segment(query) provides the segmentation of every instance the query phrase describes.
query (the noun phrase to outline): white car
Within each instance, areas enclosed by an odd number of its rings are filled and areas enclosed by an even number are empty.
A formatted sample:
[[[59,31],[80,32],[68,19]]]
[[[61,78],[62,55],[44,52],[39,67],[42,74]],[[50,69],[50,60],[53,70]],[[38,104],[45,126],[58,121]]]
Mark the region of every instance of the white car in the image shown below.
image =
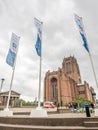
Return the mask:
[[[57,106],[53,104],[55,103],[48,101],[47,101],[45,102],[44,103],[43,107],[46,108],[55,108]]]

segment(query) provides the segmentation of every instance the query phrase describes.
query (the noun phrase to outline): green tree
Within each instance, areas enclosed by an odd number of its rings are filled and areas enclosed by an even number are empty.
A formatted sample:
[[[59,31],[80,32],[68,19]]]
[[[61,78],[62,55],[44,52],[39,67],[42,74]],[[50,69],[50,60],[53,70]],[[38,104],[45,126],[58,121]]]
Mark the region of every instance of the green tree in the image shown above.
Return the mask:
[[[78,98],[78,99],[73,102],[73,103],[77,103],[80,108],[82,104],[90,104],[92,102],[86,98]]]

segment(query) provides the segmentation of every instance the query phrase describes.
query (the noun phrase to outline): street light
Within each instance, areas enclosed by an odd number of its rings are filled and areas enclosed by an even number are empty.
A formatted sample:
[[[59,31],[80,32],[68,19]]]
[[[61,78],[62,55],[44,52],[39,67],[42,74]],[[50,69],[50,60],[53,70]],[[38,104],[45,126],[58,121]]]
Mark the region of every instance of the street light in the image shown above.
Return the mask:
[[[92,93],[93,99],[96,104],[96,93]]]
[[[0,94],[2,91],[3,83],[5,79],[3,78],[1,79],[1,83]]]

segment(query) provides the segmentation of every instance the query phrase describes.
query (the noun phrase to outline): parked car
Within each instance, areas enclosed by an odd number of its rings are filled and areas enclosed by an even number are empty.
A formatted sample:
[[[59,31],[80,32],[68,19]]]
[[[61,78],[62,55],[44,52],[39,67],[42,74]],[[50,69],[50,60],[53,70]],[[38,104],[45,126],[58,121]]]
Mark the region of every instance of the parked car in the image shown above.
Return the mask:
[[[55,108],[57,106],[53,104],[55,103],[48,101],[47,101],[45,102],[44,103],[43,107],[46,108]]]

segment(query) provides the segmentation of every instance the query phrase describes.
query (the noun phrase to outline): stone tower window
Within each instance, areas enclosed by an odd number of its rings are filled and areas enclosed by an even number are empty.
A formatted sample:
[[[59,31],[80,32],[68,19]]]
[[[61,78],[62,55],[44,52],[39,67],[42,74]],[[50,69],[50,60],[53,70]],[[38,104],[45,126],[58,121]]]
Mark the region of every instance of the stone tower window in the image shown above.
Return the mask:
[[[57,101],[58,97],[58,92],[57,83],[57,79],[53,77],[51,80],[52,90],[52,96],[54,101]]]

